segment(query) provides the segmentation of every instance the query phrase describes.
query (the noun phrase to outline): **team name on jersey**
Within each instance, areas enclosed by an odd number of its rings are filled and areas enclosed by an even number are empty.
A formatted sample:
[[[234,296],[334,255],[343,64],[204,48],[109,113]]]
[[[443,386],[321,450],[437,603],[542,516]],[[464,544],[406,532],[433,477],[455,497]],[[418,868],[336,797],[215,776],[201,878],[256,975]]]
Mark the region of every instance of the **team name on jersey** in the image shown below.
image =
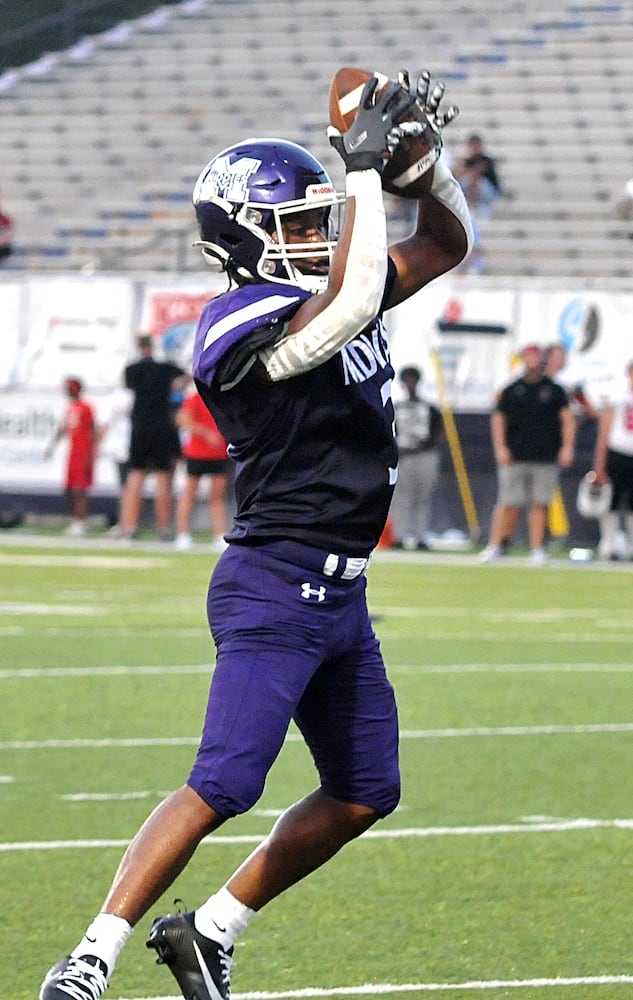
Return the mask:
[[[368,380],[380,370],[388,366],[390,361],[386,339],[384,335],[384,326],[381,319],[377,320],[371,331],[359,335],[341,349],[345,384],[360,383]]]

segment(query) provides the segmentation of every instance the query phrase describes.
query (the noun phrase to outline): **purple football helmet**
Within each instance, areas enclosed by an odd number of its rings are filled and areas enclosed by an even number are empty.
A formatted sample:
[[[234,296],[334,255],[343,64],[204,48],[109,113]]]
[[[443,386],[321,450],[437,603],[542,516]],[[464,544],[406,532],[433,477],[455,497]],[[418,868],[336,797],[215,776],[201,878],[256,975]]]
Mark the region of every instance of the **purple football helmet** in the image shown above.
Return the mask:
[[[338,219],[332,220],[332,207],[344,203],[344,196],[337,194],[328,173],[309,152],[293,142],[267,138],[253,138],[232,146],[215,156],[203,169],[195,185],[193,199],[201,239],[195,244],[202,248],[203,255],[222,267],[238,283],[255,280],[265,280],[294,285],[312,291],[321,291],[327,286],[327,273],[336,242]],[[299,243],[286,241],[284,226],[298,213],[316,210],[322,213],[322,240]]]

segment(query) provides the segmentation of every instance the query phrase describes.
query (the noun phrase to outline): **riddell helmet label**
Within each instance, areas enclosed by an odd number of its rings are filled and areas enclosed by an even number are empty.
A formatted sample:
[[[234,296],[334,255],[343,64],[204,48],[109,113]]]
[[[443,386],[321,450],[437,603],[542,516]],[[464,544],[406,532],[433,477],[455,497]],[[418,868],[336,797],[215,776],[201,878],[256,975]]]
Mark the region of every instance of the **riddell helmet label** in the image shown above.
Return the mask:
[[[194,192],[194,203],[207,200],[213,197],[220,197],[232,202],[242,203],[248,201],[248,180],[262,166],[262,160],[249,157],[242,157],[232,163],[229,155],[215,159],[208,173],[201,177]]]
[[[307,187],[305,195],[306,201],[312,201],[331,197],[336,192],[332,184],[314,184]]]

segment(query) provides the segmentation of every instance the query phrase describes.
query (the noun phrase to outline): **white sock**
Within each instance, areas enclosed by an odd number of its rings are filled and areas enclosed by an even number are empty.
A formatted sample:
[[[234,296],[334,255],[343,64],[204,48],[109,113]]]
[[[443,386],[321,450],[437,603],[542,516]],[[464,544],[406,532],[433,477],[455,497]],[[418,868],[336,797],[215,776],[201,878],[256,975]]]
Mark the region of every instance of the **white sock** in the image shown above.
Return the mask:
[[[628,542],[628,557],[633,559],[633,513],[627,513],[625,517],[625,522],[626,534]]]
[[[70,953],[74,957],[80,957],[84,955],[93,955],[101,959],[107,965],[109,977],[111,975],[119,954],[133,930],[132,926],[123,918],[113,914],[99,913],[88,927],[83,937],[75,949]]]
[[[603,558],[608,557],[615,552],[616,544],[616,535],[618,527],[619,516],[617,511],[608,511],[600,520],[600,538],[599,553]]]
[[[222,887],[218,892],[213,895],[195,911],[194,922],[196,929],[202,934],[219,943],[226,951],[232,946],[236,938],[243,932],[256,914],[256,912],[235,898],[226,887]]]

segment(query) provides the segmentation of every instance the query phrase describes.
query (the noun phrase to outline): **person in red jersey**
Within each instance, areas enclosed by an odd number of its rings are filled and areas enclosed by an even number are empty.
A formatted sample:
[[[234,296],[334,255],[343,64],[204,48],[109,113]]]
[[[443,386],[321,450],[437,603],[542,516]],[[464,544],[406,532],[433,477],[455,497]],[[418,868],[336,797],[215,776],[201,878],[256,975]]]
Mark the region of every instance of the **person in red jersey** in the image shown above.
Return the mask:
[[[225,502],[229,461],[227,453],[228,443],[218,429],[214,420],[198,392],[194,391],[186,397],[176,415],[176,424],[186,436],[181,450],[186,462],[187,478],[178,502],[176,514],[177,530],[176,544],[178,548],[189,548],[192,543],[190,524],[193,507],[202,477],[210,476],[209,505],[211,524],[214,535],[214,546],[220,550],[225,547],[223,536],[226,529],[226,519]]]
[[[57,443],[65,436],[68,441],[65,480],[65,490],[68,500],[72,519],[67,529],[67,534],[74,537],[84,537],[86,528],[86,522],[89,506],[89,490],[93,483],[93,477],[95,450],[95,416],[93,406],[82,397],[83,389],[82,383],[78,378],[70,377],[64,381],[64,387],[68,400],[61,423],[46,451],[46,457],[50,457]]]

